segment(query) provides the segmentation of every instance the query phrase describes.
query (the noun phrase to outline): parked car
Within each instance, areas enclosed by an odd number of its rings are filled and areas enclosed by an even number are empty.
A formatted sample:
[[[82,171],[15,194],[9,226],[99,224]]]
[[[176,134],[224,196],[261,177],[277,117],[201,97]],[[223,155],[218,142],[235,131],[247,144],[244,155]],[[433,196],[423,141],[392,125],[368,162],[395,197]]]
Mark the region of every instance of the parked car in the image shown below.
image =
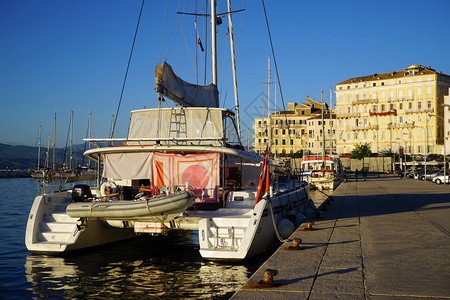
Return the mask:
[[[443,171],[438,169],[436,170],[427,170],[426,177],[424,173],[419,176],[419,180],[425,181],[426,180],[431,181],[434,176],[441,174],[442,176],[443,172]]]
[[[450,181],[450,172],[446,171],[447,175],[445,176],[444,177],[443,173],[439,175],[435,176],[432,178],[432,182],[437,183],[435,184],[440,184],[444,183],[444,179],[445,179],[445,183],[449,183]]]

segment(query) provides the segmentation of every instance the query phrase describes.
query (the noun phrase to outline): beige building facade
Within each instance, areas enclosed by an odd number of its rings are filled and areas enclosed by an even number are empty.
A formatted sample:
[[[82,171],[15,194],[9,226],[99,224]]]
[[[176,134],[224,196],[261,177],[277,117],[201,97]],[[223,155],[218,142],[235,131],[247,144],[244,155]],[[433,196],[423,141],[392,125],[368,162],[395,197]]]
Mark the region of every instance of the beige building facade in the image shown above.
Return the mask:
[[[336,145],[336,140],[330,140],[336,137],[330,133],[333,133],[334,114],[332,114],[330,119],[330,112],[327,104],[319,102],[307,97],[305,103],[297,105],[297,103],[289,102],[287,110],[272,113],[269,118],[256,118],[254,126],[254,151],[259,154],[263,155],[269,142],[269,152],[275,157],[291,155],[301,150],[306,150],[311,153],[321,154],[324,144],[327,151],[331,151],[331,147]],[[323,111],[323,122],[322,119],[322,109]]]
[[[373,153],[398,152],[400,148],[404,148],[407,154],[423,155],[444,153],[444,142],[450,134],[448,129],[444,131],[444,125],[449,126],[448,119],[444,117],[444,105],[444,97],[449,96],[450,76],[437,72],[429,67],[413,65],[403,70],[380,74],[352,78],[337,84],[335,92],[336,96],[336,122],[335,126],[337,142],[336,149],[338,154],[350,153],[356,144],[369,143]]]

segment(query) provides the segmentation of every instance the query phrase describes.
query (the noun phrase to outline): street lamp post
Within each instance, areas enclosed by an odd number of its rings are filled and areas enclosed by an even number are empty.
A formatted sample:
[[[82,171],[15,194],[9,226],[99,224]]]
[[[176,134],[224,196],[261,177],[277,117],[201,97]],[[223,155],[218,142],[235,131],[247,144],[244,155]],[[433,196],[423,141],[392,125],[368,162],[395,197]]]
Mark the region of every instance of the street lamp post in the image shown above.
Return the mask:
[[[444,142],[443,140],[444,148],[444,185],[446,182],[446,175],[447,177],[446,172],[446,152],[445,137],[444,138]],[[428,116],[433,117],[440,118],[444,121],[442,122],[445,123],[445,119],[443,117],[433,114],[428,114]],[[444,134],[445,135],[445,131]]]

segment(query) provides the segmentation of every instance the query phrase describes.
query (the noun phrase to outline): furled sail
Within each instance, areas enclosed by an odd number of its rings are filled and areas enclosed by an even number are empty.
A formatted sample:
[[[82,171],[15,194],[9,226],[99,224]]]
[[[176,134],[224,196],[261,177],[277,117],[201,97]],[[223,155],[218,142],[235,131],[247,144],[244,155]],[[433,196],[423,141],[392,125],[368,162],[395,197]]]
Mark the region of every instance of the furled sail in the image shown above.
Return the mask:
[[[188,107],[219,107],[218,91],[217,87],[213,84],[206,86],[195,85],[184,81],[174,73],[170,65],[165,62],[155,68],[155,83],[156,81],[155,89],[158,93],[170,99],[181,106]]]

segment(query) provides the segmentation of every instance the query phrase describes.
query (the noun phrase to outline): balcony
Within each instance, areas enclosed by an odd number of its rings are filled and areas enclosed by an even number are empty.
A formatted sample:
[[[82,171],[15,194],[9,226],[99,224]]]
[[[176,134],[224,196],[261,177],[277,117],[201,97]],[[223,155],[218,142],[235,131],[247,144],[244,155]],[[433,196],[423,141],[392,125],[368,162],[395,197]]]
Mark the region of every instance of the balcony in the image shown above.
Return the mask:
[[[417,108],[413,109],[405,109],[404,113],[406,114],[417,113],[434,113],[434,109],[432,108]]]
[[[361,115],[361,113],[359,112],[354,112],[352,113],[338,113],[336,114],[337,118],[345,118],[360,117]]]
[[[414,122],[406,122],[404,123],[391,123],[387,124],[387,129],[401,129],[410,128],[414,128],[415,126]]]
[[[352,104],[363,104],[372,103],[376,103],[380,100],[377,98],[373,98],[369,99],[364,99],[354,100],[353,99]]]
[[[378,125],[359,125],[357,126],[352,126],[348,128],[351,130],[376,130],[378,129]]]

